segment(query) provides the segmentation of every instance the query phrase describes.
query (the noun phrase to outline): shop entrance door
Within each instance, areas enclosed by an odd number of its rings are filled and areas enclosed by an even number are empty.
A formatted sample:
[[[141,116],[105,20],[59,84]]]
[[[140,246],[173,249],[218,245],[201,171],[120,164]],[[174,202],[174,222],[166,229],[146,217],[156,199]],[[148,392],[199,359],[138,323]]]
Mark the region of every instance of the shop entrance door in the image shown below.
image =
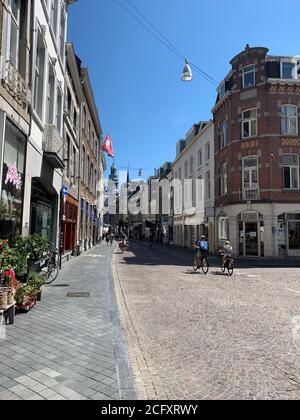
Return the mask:
[[[240,234],[239,232],[240,238],[239,242],[240,244],[240,256],[256,257],[261,257],[261,252],[259,244],[260,244],[260,233],[261,235],[260,226],[260,222],[241,222],[240,225]]]

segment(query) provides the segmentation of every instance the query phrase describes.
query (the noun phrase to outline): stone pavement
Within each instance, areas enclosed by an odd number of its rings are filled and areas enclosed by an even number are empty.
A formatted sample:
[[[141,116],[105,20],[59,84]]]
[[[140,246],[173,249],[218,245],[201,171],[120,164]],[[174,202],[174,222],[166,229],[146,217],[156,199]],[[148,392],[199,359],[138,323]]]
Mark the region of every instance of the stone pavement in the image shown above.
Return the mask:
[[[218,266],[212,267],[208,276],[191,271],[191,252],[157,245],[151,250],[145,244],[133,242],[125,255],[116,255],[116,288],[121,317],[121,322],[128,345],[128,350],[135,378],[138,398],[157,399],[300,399],[300,283],[299,268],[278,263],[271,267],[255,267],[255,263],[240,263],[232,278],[221,274]]]
[[[98,400],[131,399],[136,398],[122,332],[120,328],[111,268],[112,248],[103,245],[89,251],[65,264],[57,280],[51,285],[46,287],[42,300],[29,314],[17,315],[15,325],[6,327],[6,340],[0,340],[0,400],[14,400],[18,399],[35,400],[41,399],[56,400],[64,399],[79,400],[86,399]],[[90,293],[90,297],[82,298],[66,297],[68,292],[81,292]]]

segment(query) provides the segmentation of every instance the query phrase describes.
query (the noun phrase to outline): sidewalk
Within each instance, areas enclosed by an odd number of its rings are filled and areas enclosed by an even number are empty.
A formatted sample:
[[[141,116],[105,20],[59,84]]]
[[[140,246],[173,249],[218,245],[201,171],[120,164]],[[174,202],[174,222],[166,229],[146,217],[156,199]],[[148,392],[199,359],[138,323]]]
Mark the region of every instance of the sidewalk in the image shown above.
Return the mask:
[[[47,399],[51,400],[66,399],[76,400],[89,399],[96,400],[135,399],[136,395],[131,379],[132,375],[130,369],[125,345],[119,322],[119,317],[116,304],[111,265],[113,248],[102,245],[89,251],[65,264],[57,280],[51,286],[46,286],[42,300],[30,313],[16,316],[15,325],[6,327],[6,340],[0,340],[0,400],[23,399],[30,400]],[[67,297],[67,293],[82,293],[89,294],[89,297]]]

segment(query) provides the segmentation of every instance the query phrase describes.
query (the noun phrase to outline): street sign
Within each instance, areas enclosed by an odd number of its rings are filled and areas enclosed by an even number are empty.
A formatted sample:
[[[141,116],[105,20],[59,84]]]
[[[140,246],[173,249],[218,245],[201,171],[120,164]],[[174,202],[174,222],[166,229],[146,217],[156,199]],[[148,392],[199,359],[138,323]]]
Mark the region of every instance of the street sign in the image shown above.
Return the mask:
[[[62,189],[62,193],[65,198],[68,194],[68,188],[67,187],[63,187]]]

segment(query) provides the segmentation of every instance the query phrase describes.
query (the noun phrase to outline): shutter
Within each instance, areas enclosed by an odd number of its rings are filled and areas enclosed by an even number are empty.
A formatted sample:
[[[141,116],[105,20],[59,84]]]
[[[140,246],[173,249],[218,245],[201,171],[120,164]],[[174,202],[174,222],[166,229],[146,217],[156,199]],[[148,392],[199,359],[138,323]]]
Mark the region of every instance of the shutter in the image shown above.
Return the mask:
[[[281,75],[280,72],[280,62],[268,62],[267,65],[267,74],[268,78],[277,78],[279,79]]]

